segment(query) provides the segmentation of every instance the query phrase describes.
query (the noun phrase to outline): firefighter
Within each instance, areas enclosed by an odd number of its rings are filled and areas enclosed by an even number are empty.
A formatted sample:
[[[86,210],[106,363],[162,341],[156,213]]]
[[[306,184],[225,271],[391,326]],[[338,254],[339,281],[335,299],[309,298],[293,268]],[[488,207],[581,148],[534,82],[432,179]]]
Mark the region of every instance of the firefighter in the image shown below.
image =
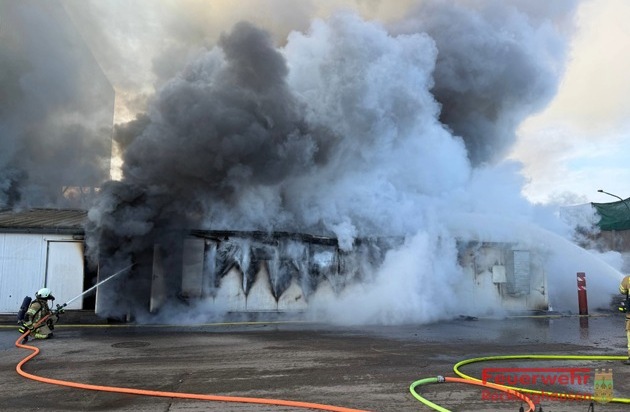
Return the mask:
[[[47,288],[41,288],[35,295],[35,300],[33,300],[29,306],[24,318],[22,325],[19,329],[19,333],[25,333],[27,329],[32,331],[30,335],[37,339],[47,339],[53,337],[52,331],[54,328],[51,316],[45,323],[36,327],[34,326],[43,318],[53,312],[48,305],[48,300],[54,300],[51,290]]]
[[[625,315],[626,317],[625,326],[628,342],[628,359],[623,363],[630,365],[630,308],[625,308]],[[620,293],[626,295],[626,299],[630,293],[630,275],[623,278],[620,284],[619,289]]]

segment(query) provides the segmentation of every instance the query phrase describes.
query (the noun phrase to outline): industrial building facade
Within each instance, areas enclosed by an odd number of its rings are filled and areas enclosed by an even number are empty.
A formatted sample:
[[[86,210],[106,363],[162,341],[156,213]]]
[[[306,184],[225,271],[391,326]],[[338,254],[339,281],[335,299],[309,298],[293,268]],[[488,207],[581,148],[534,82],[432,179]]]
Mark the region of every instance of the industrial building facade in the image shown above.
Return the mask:
[[[307,310],[309,302],[322,295],[334,296],[347,285],[362,280],[362,263],[378,267],[387,251],[400,243],[402,239],[360,239],[352,252],[339,251],[335,239],[287,233],[193,231],[184,237],[177,270],[166,269],[163,263],[169,251],[158,245],[154,247],[152,261],[140,276],[148,287],[145,294],[139,298],[146,313],[156,313],[172,299],[188,302],[202,302],[211,310],[214,304],[219,312],[291,312]],[[16,313],[25,295],[32,296],[41,287],[52,288],[58,304],[68,301],[99,281],[98,268],[91,268],[85,258],[84,225],[88,212],[81,210],[36,209],[18,212],[0,211],[0,313]],[[458,246],[458,263],[467,275],[473,305],[501,307],[510,311],[547,310],[548,305],[546,275],[536,251],[523,249],[516,244],[470,241],[459,241]],[[105,299],[100,291],[94,296],[87,296],[72,302],[68,309],[94,311],[99,315],[99,295]]]
[[[25,296],[33,297],[36,291],[45,286],[54,290],[55,302],[61,304],[80,294],[92,279],[87,278],[92,274],[86,267],[84,256],[83,225],[86,215],[86,211],[74,210],[33,210],[21,212],[0,212],[0,313],[8,313],[17,312]],[[93,308],[93,303],[79,299],[69,304],[68,309],[76,309]]]

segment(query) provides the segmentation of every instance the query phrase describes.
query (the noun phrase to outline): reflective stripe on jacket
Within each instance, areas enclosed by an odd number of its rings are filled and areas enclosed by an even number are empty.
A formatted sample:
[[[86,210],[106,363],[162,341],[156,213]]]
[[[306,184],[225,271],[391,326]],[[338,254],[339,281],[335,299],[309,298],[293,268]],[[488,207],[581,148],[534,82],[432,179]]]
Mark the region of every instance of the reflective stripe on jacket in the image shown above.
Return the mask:
[[[25,317],[25,324],[29,325],[33,325],[35,324],[44,317],[51,313],[50,309],[46,303],[48,302],[37,299],[32,302],[27,311]]]

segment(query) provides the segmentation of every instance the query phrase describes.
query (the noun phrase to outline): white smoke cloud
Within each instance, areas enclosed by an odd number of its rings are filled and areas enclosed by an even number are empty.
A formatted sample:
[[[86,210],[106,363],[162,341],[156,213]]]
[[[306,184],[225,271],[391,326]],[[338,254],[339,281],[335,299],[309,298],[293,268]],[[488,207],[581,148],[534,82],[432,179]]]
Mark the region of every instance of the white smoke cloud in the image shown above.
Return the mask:
[[[324,318],[347,324],[396,324],[434,321],[452,316],[454,311],[463,310],[459,297],[464,295],[460,289],[464,279],[461,268],[457,266],[457,250],[453,238],[440,238],[429,232],[421,232],[411,238],[401,247],[388,253],[383,263],[374,275],[374,280],[369,283],[358,283],[345,288],[338,297],[325,296],[322,298],[315,296],[309,309],[315,318]]]
[[[373,233],[395,235],[410,233],[421,225],[421,213],[414,212],[420,204],[430,204],[433,196],[464,185],[469,176],[470,168],[461,139],[451,135],[437,119],[439,105],[430,92],[433,82],[431,75],[437,52],[433,41],[423,34],[392,37],[380,25],[363,21],[355,15],[341,14],[326,22],[316,21],[308,34],[293,33],[284,50],[290,69],[289,84],[307,108],[307,121],[325,126],[332,136],[318,148],[328,156],[311,174],[288,180],[286,196],[295,215],[303,209],[310,212],[297,217],[309,221],[297,222],[301,225],[323,222],[328,225],[339,225],[350,219],[363,236]]]

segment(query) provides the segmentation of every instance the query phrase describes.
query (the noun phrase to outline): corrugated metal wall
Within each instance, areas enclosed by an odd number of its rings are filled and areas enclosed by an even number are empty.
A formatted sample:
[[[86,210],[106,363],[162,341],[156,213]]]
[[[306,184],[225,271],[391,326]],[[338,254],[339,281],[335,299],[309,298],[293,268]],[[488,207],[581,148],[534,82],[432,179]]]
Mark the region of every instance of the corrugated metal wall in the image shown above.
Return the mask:
[[[0,233],[0,313],[13,313],[18,311],[23,299],[27,295],[33,297],[36,291],[43,287],[51,288],[56,299],[55,303],[61,304],[81,293],[83,286],[84,271],[83,254],[83,243],[79,241],[73,241],[71,236],[61,235]],[[82,301],[78,300],[68,307],[71,309],[81,309]]]
[[[33,296],[36,291],[44,285],[46,258],[46,249],[42,245],[42,235],[22,234],[0,234],[0,312],[6,313],[17,312],[25,296]]]

